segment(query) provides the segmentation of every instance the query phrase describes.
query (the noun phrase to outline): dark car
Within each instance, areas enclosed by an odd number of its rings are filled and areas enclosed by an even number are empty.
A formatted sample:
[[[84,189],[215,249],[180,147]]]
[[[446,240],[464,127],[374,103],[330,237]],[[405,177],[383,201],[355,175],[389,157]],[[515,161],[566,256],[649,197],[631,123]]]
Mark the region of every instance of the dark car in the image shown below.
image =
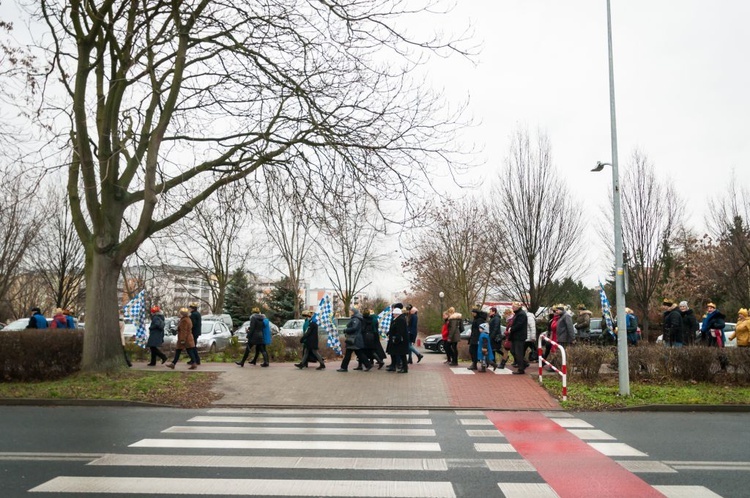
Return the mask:
[[[442,339],[442,334],[435,334],[427,337],[423,340],[423,345],[426,350],[436,352],[445,353],[445,345]],[[460,336],[461,340],[468,340],[471,334],[471,322],[467,321],[463,322],[464,329]]]

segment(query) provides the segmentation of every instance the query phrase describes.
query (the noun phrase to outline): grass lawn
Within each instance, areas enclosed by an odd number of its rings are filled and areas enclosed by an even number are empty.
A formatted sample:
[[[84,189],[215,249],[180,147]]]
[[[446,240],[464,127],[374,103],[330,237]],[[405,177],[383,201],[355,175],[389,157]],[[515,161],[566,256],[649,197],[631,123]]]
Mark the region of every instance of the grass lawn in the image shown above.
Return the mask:
[[[221,395],[210,390],[219,373],[125,371],[111,374],[77,373],[61,380],[36,382],[0,382],[0,398],[25,399],[46,399],[119,400],[143,402],[190,408],[199,408],[208,406]]]
[[[603,411],[621,408],[651,405],[750,405],[750,386],[743,386],[673,381],[658,382],[630,381],[630,396],[624,397],[619,396],[618,378],[605,378],[591,384],[568,380],[568,400],[560,403],[564,409],[583,411]],[[543,385],[548,392],[558,399],[562,399],[562,385],[559,379],[545,379]]]

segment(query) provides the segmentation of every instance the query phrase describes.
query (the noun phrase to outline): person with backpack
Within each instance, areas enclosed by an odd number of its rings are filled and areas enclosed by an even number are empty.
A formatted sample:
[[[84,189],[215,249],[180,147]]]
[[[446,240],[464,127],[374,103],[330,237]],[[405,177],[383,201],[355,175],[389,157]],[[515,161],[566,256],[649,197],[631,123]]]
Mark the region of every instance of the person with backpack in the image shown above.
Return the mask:
[[[68,329],[68,323],[67,318],[64,314],[62,308],[56,308],[54,313],[52,323],[51,321],[50,327],[54,329]]]
[[[239,366],[243,368],[253,346],[256,348],[255,358],[249,363],[255,365],[259,354],[262,354],[264,362],[260,366],[265,367],[269,366],[264,335],[264,330],[265,326],[264,321],[267,318],[261,313],[259,307],[252,308],[253,315],[250,318],[247,334],[247,342],[246,349],[240,362],[234,362]]]

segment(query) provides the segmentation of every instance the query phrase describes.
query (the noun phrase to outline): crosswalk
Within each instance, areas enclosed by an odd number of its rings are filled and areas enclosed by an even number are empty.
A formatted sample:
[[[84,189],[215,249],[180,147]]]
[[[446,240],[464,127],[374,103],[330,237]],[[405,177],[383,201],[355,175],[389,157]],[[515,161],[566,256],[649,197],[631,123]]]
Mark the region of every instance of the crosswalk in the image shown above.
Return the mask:
[[[133,441],[124,453],[95,455],[79,472],[57,476],[30,489],[34,493],[81,495],[195,495],[224,496],[449,498],[483,496],[554,498],[560,496],[531,461],[523,456],[490,416],[480,411],[375,410],[336,410],[221,409],[217,408],[187,419],[183,424],[164,428],[157,436]],[[648,462],[648,455],[617,441],[583,421],[562,412],[548,412],[544,416],[607,457],[622,458],[616,462],[630,473],[675,472],[674,468],[661,462]],[[670,498],[689,496],[718,497],[709,490],[693,486],[660,486],[652,488]]]

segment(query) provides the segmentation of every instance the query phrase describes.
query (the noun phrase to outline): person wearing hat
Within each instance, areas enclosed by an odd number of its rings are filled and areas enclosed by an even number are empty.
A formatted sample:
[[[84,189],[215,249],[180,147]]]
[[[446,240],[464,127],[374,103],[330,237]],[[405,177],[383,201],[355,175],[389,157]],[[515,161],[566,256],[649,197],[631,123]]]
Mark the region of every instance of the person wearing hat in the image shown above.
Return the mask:
[[[182,350],[186,350],[187,354],[192,360],[188,369],[196,369],[198,365],[195,339],[192,333],[193,324],[190,318],[190,312],[188,308],[181,308],[178,313],[180,317],[177,328],[177,341],[175,347],[175,355],[172,362],[166,364],[166,368],[174,369],[180,357]]]
[[[492,366],[494,371],[497,367],[492,346],[492,341],[490,340],[489,325],[488,323],[483,323],[479,325],[480,333],[477,348],[477,355],[479,362],[479,367],[481,372],[486,372],[487,366]]]
[[[423,355],[416,349],[415,344],[417,340],[418,332],[418,309],[411,304],[406,304],[407,318],[407,328],[409,335],[410,342],[408,358],[409,364],[412,364],[412,355],[416,354],[418,358],[417,363],[421,362]]]
[[[319,352],[318,330],[317,315],[310,310],[303,310],[302,315],[305,319],[302,327],[303,333],[300,341],[303,346],[303,349],[301,361],[294,365],[301,370],[308,367],[308,360],[310,356],[314,356],[319,363],[317,370],[326,369],[324,361]]]
[[[690,309],[687,301],[681,301],[679,304],[679,309],[682,317],[683,325],[683,344],[692,345],[695,343],[696,336],[700,328],[698,321],[692,309]]]
[[[525,374],[525,369],[528,365],[525,361],[524,357],[525,349],[525,343],[528,331],[528,317],[520,302],[514,301],[511,306],[514,313],[509,336],[511,343],[511,350],[518,369],[511,373],[518,375]]]
[[[193,336],[194,342],[197,346],[198,338],[202,332],[202,320],[200,312],[198,310],[198,304],[194,302],[190,303],[188,307],[190,312],[191,328],[191,332]],[[192,362],[196,362],[197,366],[201,364],[201,360],[198,354],[196,348],[194,357],[187,363],[192,365]]]
[[[730,340],[737,339],[737,347],[750,347],[750,321],[748,318],[748,310],[742,307],[738,312],[738,316],[735,331],[731,333],[726,337]]]
[[[29,322],[26,328],[31,329],[44,329],[48,328],[47,319],[42,315],[40,307],[34,307],[30,309],[31,316],[30,314]]]
[[[480,325],[487,322],[487,313],[482,310],[482,304],[475,304],[471,310],[473,316],[473,320],[471,326],[471,333],[468,341],[469,343],[469,350],[472,364],[466,369],[473,370],[477,370],[478,357],[477,353],[480,333]]]
[[[249,322],[247,333],[247,345],[241,361],[235,362],[238,366],[243,367],[250,353],[251,348],[255,345],[255,355],[250,364],[255,365],[258,357],[261,353],[264,360],[260,367],[269,367],[269,357],[266,348],[264,334],[266,316],[260,312],[260,307],[254,307]]]
[[[577,314],[574,326],[576,330],[576,336],[578,340],[588,343],[590,339],[590,322],[592,314],[583,303],[577,306]]]
[[[706,314],[701,324],[701,332],[702,342],[712,347],[724,347],[725,343],[724,337],[725,319],[725,315],[719,311],[713,302],[709,302],[706,306]]]
[[[398,373],[408,373],[408,364],[407,357],[409,350],[409,340],[406,320],[401,308],[395,306],[392,310],[393,318],[391,322],[388,334],[388,342],[386,351],[391,357],[391,364],[385,369],[388,371],[395,371]]]
[[[683,333],[682,316],[676,304],[670,299],[666,298],[662,300],[663,318],[663,340],[665,345],[672,347],[683,347]]]
[[[161,364],[165,363],[168,357],[159,349],[162,345],[164,341],[164,336],[165,318],[163,313],[158,305],[154,305],[150,309],[151,319],[149,327],[149,336],[146,345],[149,349],[151,354],[151,358],[147,366],[155,366],[157,357],[161,359]]]

